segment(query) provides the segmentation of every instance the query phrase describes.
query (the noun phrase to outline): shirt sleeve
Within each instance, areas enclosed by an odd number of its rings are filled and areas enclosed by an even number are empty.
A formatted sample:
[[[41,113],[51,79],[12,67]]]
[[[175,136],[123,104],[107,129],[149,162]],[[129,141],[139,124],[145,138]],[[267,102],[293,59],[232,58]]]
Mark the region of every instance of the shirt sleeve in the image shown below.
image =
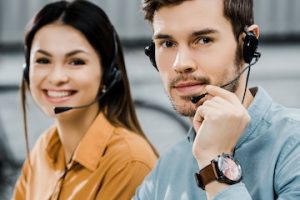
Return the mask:
[[[27,182],[29,171],[29,164],[28,160],[26,160],[23,165],[20,176],[19,177],[16,183],[13,194],[12,199],[13,200],[22,200],[26,199],[26,188]]]
[[[285,145],[285,147],[282,151],[278,159],[277,166],[275,171],[274,182],[274,187],[276,195],[278,200],[283,200],[287,199],[292,200],[300,199],[300,142],[300,138],[299,133],[290,138]]]
[[[227,199],[234,200],[240,200],[242,196],[243,198],[241,199],[246,200],[252,200],[252,199],[244,184],[243,183],[240,183],[232,185],[219,193],[212,199],[215,200],[229,200]]]
[[[159,160],[157,165],[154,170],[152,170],[150,174],[148,174],[142,184],[140,185],[136,191],[135,196],[131,199],[134,200],[151,200],[155,199],[155,183],[157,182],[156,177],[157,177],[156,175],[157,173],[160,160]]]
[[[151,177],[153,174],[151,173],[150,175],[146,177],[142,184],[137,190],[135,194],[135,195],[132,200],[148,200],[155,199],[154,196],[154,183],[151,179]]]
[[[121,199],[128,199],[128,200],[132,198],[136,189],[141,183],[146,175],[151,171],[151,167],[148,166],[142,162],[138,161],[132,161],[117,170],[111,170],[114,171],[106,176],[109,177],[105,180],[98,194],[96,199],[99,200],[103,200],[110,199],[114,200]]]
[[[150,200],[157,199],[156,194],[156,184],[158,181],[157,173],[159,170],[159,166],[160,160],[159,160],[157,165],[153,171],[147,176],[141,185],[137,190],[133,199],[131,200]],[[252,199],[246,187],[243,183],[240,183],[232,185],[231,186],[217,194],[213,199],[214,200],[229,200],[227,199],[234,200],[240,200],[242,196],[244,200],[252,200]]]

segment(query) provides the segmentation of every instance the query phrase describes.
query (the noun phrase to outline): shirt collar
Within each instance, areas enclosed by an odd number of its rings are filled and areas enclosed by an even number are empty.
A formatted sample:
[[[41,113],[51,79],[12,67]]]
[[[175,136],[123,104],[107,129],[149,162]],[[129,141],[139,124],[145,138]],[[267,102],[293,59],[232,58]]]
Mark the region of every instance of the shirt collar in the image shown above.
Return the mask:
[[[64,152],[62,146],[62,144],[58,135],[57,128],[53,127],[51,128],[50,129],[48,135],[49,135],[49,139],[47,143],[46,150],[46,158],[52,167],[52,168],[60,170],[62,170],[65,168],[65,164],[64,160],[65,160],[64,156]]]
[[[96,118],[90,127],[81,140],[73,155],[71,163],[75,161],[79,163],[91,171],[96,170],[99,164],[101,157],[102,157],[110,139],[113,134],[115,128],[106,118],[101,112]],[[58,169],[64,169],[65,165],[64,154],[61,142],[58,135],[57,129],[53,128],[50,132],[50,136],[48,144],[46,148],[47,156],[49,163],[51,163],[53,168]]]
[[[236,148],[238,148],[254,133],[258,126],[262,123],[264,118],[268,112],[271,106],[273,101],[272,99],[262,87],[256,87],[250,89],[251,93],[255,96],[253,100],[248,108],[248,112],[251,118],[251,120],[244,132],[241,136],[236,146]]]
[[[192,143],[194,141],[196,134],[194,129],[193,126],[191,126],[187,134],[187,138],[188,142]]]
[[[115,128],[106,118],[103,113],[100,113],[94,121],[89,129],[82,139],[74,153],[73,159],[90,170],[92,171],[96,170],[99,164],[100,160],[104,153],[111,137],[113,134]]]

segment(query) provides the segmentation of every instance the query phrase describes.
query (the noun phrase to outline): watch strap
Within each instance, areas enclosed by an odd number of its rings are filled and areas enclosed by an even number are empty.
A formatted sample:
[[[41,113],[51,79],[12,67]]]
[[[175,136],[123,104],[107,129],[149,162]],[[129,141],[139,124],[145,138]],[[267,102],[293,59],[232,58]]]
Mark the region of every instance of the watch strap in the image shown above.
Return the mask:
[[[216,175],[214,163],[212,162],[207,166],[200,170],[199,173],[195,173],[195,177],[197,185],[204,190],[205,190],[205,186],[209,183],[215,180],[217,180],[217,176]]]

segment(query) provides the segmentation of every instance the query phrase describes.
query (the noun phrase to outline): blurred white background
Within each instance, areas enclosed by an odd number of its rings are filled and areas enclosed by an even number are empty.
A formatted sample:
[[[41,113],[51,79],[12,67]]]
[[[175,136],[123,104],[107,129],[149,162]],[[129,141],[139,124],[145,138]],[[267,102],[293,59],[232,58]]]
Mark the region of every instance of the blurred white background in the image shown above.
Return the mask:
[[[143,19],[139,0],[93,0],[107,12],[123,42],[126,62],[133,96],[137,104],[137,110],[140,121],[147,135],[161,153],[165,152],[172,145],[185,136],[186,130],[189,125],[188,121],[174,113],[160,81],[159,75],[152,66],[143,52],[143,47],[151,40],[151,28]],[[263,54],[260,60],[252,69],[249,86],[260,85],[268,91],[274,100],[287,106],[300,108],[300,23],[300,0],[255,0],[255,7],[256,23],[261,26],[261,43],[258,50]],[[22,74],[22,66],[24,62],[22,48],[22,41],[25,27],[32,15],[46,3],[52,1],[40,0],[0,0],[0,143],[6,150],[9,158],[22,162],[25,157],[25,145],[22,126],[22,117],[19,105],[18,85]],[[32,146],[37,138],[47,126],[51,125],[51,120],[43,115],[31,100],[29,101],[29,123],[30,145]],[[0,154],[4,155],[4,150]]]

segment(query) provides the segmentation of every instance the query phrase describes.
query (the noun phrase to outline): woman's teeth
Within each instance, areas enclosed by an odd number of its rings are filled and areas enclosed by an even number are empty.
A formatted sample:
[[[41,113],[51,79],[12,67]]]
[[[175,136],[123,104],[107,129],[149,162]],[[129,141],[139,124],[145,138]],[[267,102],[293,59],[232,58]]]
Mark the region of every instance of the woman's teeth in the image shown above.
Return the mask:
[[[71,92],[69,91],[47,91],[47,95],[50,97],[58,98],[62,97],[66,97],[71,95]]]

